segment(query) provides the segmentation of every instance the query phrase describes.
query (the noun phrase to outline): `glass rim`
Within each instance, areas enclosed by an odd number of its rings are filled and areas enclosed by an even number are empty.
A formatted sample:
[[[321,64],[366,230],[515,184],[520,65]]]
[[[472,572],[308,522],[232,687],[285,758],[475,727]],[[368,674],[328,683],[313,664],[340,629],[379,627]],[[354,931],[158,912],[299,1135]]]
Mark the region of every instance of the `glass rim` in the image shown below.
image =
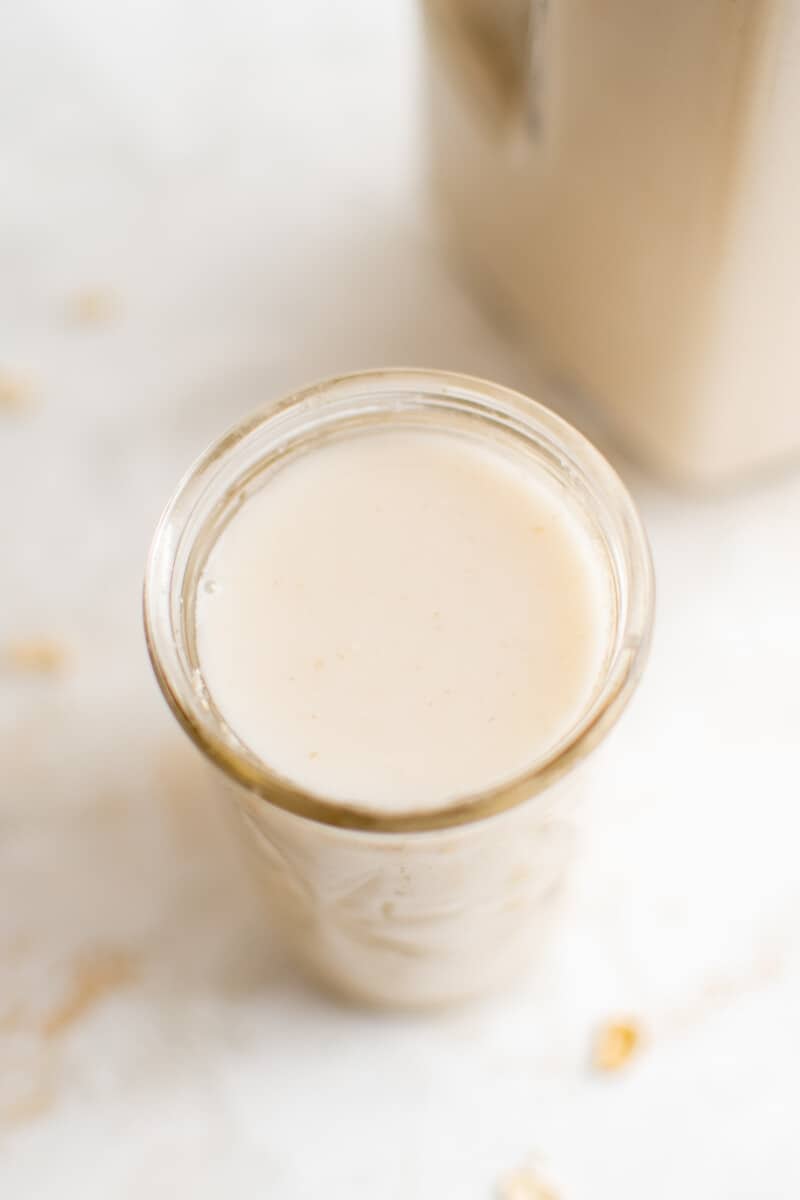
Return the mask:
[[[308,386],[281,400],[266,403],[227,431],[198,458],[182,478],[158,521],[147,560],[143,593],[144,628],[148,652],[158,684],[172,712],[197,747],[232,780],[272,805],[317,823],[360,832],[413,833],[466,825],[517,807],[549,787],[579,763],[608,733],[624,710],[640,678],[648,653],[654,613],[654,580],[649,545],[639,514],[627,489],[606,459],[579,431],[540,403],[507,387],[466,375],[438,370],[391,368],[348,374]],[[549,753],[527,768],[487,789],[456,796],[428,807],[386,813],[323,795],[294,783],[231,739],[223,722],[212,712],[194,673],[182,659],[174,615],[182,613],[186,571],[176,578],[176,557],[191,518],[224,464],[269,424],[293,415],[311,420],[337,401],[364,404],[394,397],[387,414],[407,412],[403,405],[424,402],[497,422],[510,431],[547,445],[567,483],[580,477],[615,528],[623,558],[613,568],[624,573],[625,610],[618,614],[614,653],[606,666],[601,686],[584,713]]]

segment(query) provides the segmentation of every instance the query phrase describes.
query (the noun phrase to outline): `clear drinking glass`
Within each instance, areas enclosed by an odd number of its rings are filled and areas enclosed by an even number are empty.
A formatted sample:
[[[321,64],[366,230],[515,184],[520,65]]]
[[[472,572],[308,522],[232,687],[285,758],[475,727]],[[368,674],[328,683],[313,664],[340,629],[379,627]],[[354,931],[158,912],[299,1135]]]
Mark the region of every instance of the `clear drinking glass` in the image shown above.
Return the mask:
[[[576,801],[587,757],[618,720],[639,679],[646,656],[653,615],[653,580],[647,541],[630,496],[608,463],[578,432],[534,401],[497,385],[454,374],[416,370],[386,370],[353,375],[320,384],[264,408],[228,433],[191,468],[165,511],[155,535],[146,572],[144,610],[148,649],[162,692],[190,738],[228,780],[248,849],[265,886],[270,915],[296,958],[324,982],[356,998],[389,1005],[439,1004],[494,987],[526,963],[545,923],[572,850]],[[613,624],[603,671],[588,705],[564,738],[532,769],[488,791],[466,795],[441,806],[384,814],[303,790],[256,758],[225,724],[205,686],[195,639],[195,598],[204,563],[222,526],[260,485],[265,472],[279,460],[356,431],[386,427],[447,431],[510,447],[545,469],[576,505],[603,551],[614,600]]]

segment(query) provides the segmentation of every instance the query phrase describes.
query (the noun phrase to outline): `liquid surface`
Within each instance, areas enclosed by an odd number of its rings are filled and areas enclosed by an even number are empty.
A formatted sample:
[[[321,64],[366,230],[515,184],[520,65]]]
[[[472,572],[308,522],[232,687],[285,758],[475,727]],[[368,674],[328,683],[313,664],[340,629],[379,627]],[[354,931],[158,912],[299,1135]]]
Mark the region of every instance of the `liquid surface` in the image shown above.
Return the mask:
[[[606,654],[611,607],[609,582],[600,550],[556,484],[535,464],[516,462],[499,450],[446,434],[408,431],[365,434],[315,449],[276,471],[230,521],[211,550],[198,591],[197,632],[199,660],[209,693],[231,729],[264,763],[301,786],[328,797],[388,813],[425,807],[499,783],[534,764],[568,731],[591,697]]]

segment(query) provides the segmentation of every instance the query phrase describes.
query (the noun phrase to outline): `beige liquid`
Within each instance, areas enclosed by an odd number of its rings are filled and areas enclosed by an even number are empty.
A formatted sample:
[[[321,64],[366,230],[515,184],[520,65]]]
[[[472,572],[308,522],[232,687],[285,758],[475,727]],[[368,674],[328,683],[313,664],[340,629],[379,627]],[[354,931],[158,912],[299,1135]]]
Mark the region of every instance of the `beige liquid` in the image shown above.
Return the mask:
[[[211,698],[236,736],[268,766],[307,790],[384,812],[403,812],[485,789],[531,766],[562,739],[590,702],[607,655],[613,596],[603,551],[574,503],[537,463],[457,436],[421,431],[395,431],[357,435],[312,450],[267,475],[263,485],[228,522],[211,550],[197,594],[197,641],[201,669]]]
[[[611,0],[545,4],[538,0],[424,0],[429,18],[431,133],[436,184],[450,228],[470,264],[550,369],[604,409],[623,441],[660,468],[678,476],[713,480],[800,451],[800,363],[795,346],[800,310],[800,130],[800,3],[796,0]]]

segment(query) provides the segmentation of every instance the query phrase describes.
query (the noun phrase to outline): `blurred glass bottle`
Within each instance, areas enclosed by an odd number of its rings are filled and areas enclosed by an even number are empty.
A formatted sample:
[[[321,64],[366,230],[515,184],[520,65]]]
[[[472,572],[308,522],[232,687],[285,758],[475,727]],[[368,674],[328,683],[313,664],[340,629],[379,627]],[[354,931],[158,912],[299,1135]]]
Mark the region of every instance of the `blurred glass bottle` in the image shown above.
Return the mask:
[[[435,185],[453,235],[486,289],[509,311],[551,373],[599,405],[621,441],[662,471],[696,481],[721,479],[800,451],[800,167],[800,0],[516,0],[423,0],[429,49],[432,152]]]

